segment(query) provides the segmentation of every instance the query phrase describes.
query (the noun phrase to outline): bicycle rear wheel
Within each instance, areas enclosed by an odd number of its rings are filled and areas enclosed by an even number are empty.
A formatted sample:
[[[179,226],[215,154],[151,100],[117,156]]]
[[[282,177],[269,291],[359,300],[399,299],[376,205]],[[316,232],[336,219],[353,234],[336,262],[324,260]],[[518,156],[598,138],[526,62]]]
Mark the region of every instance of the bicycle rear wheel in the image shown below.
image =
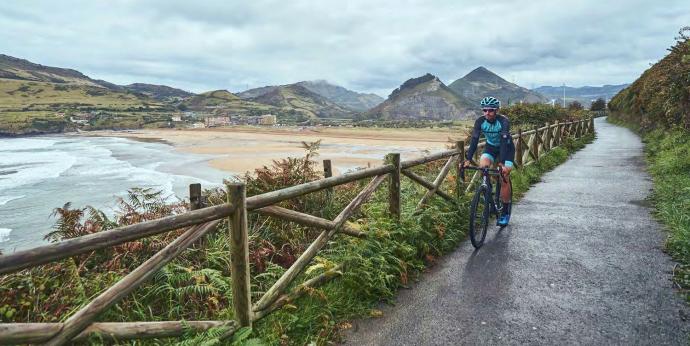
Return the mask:
[[[486,236],[490,210],[490,193],[486,185],[480,185],[477,189],[470,208],[470,225],[469,229],[470,239],[474,247],[478,249],[482,246]]]

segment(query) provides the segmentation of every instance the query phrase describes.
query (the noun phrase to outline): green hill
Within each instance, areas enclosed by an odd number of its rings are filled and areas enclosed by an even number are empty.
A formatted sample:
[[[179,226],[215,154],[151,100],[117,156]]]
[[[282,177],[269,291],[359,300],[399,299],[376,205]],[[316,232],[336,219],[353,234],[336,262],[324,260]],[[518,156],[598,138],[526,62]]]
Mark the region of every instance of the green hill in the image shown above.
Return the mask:
[[[182,102],[182,108],[194,111],[212,113],[222,112],[231,115],[258,115],[270,113],[276,114],[279,109],[270,105],[244,100],[226,90],[215,90],[196,95]]]
[[[409,119],[440,120],[462,120],[473,119],[478,116],[476,109],[470,101],[454,93],[434,75],[426,74],[426,75],[408,80],[390,94],[387,100],[370,110],[367,115],[371,117],[388,120]]]
[[[68,129],[81,128],[124,128],[139,127],[149,124],[160,126],[167,122],[168,115],[162,113],[172,108],[168,105],[142,94],[129,91],[123,87],[103,81],[92,79],[76,70],[45,66],[5,55],[0,55],[0,135],[17,135],[61,132]],[[72,116],[88,113],[88,124],[77,124],[70,120]]]
[[[634,123],[645,129],[649,129],[657,127],[666,128],[680,126],[686,129],[690,129],[690,39],[681,33],[678,42],[670,49],[670,53],[643,73],[640,77],[629,86],[613,97],[608,106],[612,113],[612,118]]]
[[[381,103],[384,99],[377,95],[360,93],[352,91],[340,86],[329,83],[323,80],[318,80],[314,81],[304,81],[292,84],[277,86],[267,86],[250,89],[236,94],[243,99],[253,99],[274,91],[280,88],[285,88],[295,86],[303,87],[342,108],[350,111],[359,112],[363,112],[368,110]],[[322,100],[316,101],[317,98],[302,91],[295,92],[287,91],[287,93],[297,94],[300,98],[303,93],[314,100],[307,102],[322,102]]]
[[[311,118],[351,118],[355,116],[354,112],[338,105],[300,85],[296,84],[282,86],[276,87],[265,93],[249,99],[249,100],[260,103],[277,107],[285,111],[292,110],[303,114]]]
[[[158,85],[142,83],[134,83],[129,85],[124,86],[124,88],[130,91],[140,93],[160,101],[175,101],[175,99],[182,99],[194,96],[194,94],[183,90],[163,85]]]
[[[313,81],[303,81],[295,84],[303,86],[311,91],[320,95],[332,102],[338,105],[354,111],[364,112],[376,106],[385,100],[383,98],[375,94],[370,93],[368,94],[355,92],[340,86],[331,84],[324,80],[317,80]]]

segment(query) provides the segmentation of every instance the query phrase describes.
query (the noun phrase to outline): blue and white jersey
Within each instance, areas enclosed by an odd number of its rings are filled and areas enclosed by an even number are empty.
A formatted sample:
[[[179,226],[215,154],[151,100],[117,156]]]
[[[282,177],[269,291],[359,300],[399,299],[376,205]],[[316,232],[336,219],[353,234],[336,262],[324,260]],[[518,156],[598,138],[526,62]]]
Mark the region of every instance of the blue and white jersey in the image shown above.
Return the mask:
[[[486,139],[487,143],[493,146],[499,147],[501,143],[501,134],[509,136],[509,121],[504,115],[497,115],[493,122],[491,122],[484,116],[478,118],[475,122],[472,134],[472,137],[479,138],[482,133],[483,133]]]
[[[488,120],[485,116],[479,117],[475,122],[472,132],[470,147],[465,158],[470,159],[476,150],[480,136],[484,134],[488,145],[495,147],[500,148],[502,163],[507,159],[512,160],[512,154],[509,150],[512,143],[512,139],[510,133],[510,123],[508,118],[502,115],[497,114],[493,122]]]

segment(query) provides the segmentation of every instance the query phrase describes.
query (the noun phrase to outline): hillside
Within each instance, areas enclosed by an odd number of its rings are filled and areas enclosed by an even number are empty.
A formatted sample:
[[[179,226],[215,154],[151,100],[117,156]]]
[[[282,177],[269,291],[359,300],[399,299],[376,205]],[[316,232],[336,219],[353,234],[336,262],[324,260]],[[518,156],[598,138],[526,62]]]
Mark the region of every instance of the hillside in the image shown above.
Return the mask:
[[[314,92],[299,84],[290,84],[292,85],[281,86],[272,88],[267,92],[255,97],[248,99],[250,101],[273,106],[286,110],[294,110],[310,117],[327,118],[351,118],[355,116],[354,112],[330,101],[326,98]]]
[[[162,126],[167,123],[168,115],[161,114],[171,108],[167,105],[140,93],[133,93],[120,86],[103,81],[92,79],[76,70],[45,66],[5,55],[0,55],[0,122],[0,135],[18,135],[62,132],[69,129],[80,128],[132,128],[147,125]],[[78,115],[88,120],[86,124],[78,125],[70,120],[73,115]]]
[[[616,95],[608,104],[609,108],[612,112],[612,117],[639,125],[644,129],[657,128],[655,127],[670,128],[677,126],[690,130],[690,39],[681,32],[678,42],[670,49],[670,53],[647,70],[629,86]]]
[[[448,86],[453,92],[470,100],[474,104],[478,104],[481,99],[487,96],[492,96],[497,98],[505,105],[514,104],[522,102],[533,103],[539,103],[548,102],[547,98],[538,93],[509,82],[484,67],[480,66],[461,78],[455,81]]]
[[[130,91],[143,94],[155,99],[162,101],[167,101],[177,99],[175,98],[182,99],[187,98],[195,95],[195,94],[179,89],[163,85],[159,85],[140,83],[129,84],[123,87]]]
[[[231,115],[258,115],[270,113],[277,113],[278,109],[270,105],[263,104],[242,99],[226,90],[216,90],[207,92],[197,95],[191,97],[181,103],[182,108],[194,111],[207,112],[222,112]]]
[[[239,97],[246,100],[260,96],[272,91],[280,87],[278,86],[265,86],[263,87],[255,88],[243,91],[236,94]]]
[[[318,80],[314,81],[304,81],[297,83],[313,92],[322,96],[334,103],[352,110],[361,112],[369,110],[384,101],[383,98],[375,94],[358,93],[337,85],[331,84],[324,80]]]
[[[91,86],[108,88],[113,85],[104,81],[94,80],[76,70],[46,66],[30,62],[30,61],[9,56],[0,53],[0,78],[7,79],[28,81]]]
[[[473,119],[479,115],[471,101],[456,94],[444,84],[434,75],[426,74],[426,75],[408,80],[390,94],[387,100],[368,112],[368,116],[381,119],[413,119],[436,120],[460,120]]]
[[[294,85],[301,86],[335,104],[353,111],[363,112],[372,108],[384,101],[379,95],[359,93],[337,85],[331,84],[323,80],[317,80],[315,81],[306,81],[280,86],[266,86],[247,90],[237,94],[240,98],[245,99],[256,98],[280,88],[288,87]]]

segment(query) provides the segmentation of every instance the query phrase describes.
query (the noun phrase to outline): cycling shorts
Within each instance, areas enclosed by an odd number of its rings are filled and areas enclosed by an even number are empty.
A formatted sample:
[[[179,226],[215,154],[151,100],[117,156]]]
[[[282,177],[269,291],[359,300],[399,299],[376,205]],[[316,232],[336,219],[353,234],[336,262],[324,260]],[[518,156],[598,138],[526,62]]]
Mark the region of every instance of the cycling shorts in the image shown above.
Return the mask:
[[[500,151],[500,147],[490,145],[487,143],[484,147],[483,153],[482,153],[481,157],[485,157],[489,158],[492,162],[496,162],[496,158],[499,157]],[[507,146],[507,151],[505,159],[505,166],[512,168],[515,154],[515,149],[514,144],[511,140]]]

